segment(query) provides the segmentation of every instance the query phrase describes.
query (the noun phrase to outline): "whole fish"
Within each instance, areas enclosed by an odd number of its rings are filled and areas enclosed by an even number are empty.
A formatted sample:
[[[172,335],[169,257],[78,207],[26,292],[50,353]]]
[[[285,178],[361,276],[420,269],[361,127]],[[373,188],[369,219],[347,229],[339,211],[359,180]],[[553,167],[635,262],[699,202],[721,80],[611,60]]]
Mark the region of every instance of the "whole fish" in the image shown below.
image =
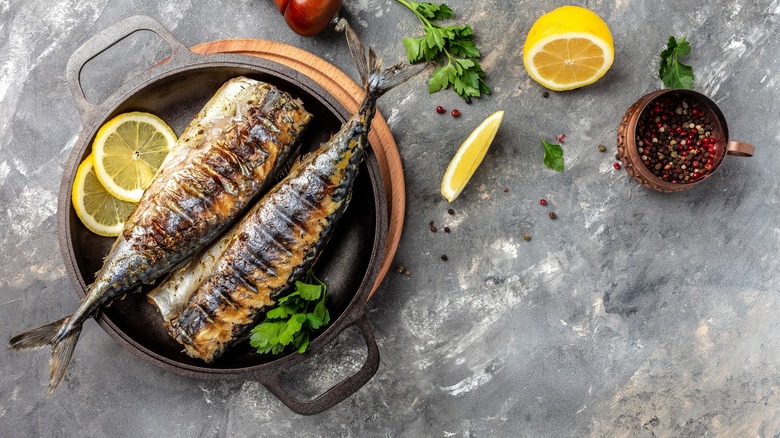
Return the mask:
[[[301,134],[312,116],[303,109],[300,101],[268,84],[243,77],[239,77],[226,82],[209,101],[185,130],[125,224],[122,233],[116,240],[79,307],[73,315],[10,338],[10,349],[18,350],[51,345],[49,395],[55,390],[64,375],[81,331],[82,324],[115,299],[146,284],[152,283],[194,255],[225,230],[250,202],[276,178],[276,174],[295,149]]]
[[[351,198],[352,188],[367,142],[367,137],[375,111],[377,98],[390,89],[418,73],[421,68],[396,66],[383,71],[373,50],[366,51],[353,31],[347,27],[347,40],[361,76],[366,95],[358,110],[329,141],[297,163],[285,179],[268,192],[233,229],[229,241],[221,241],[193,265],[173,274],[172,281],[178,282],[165,293],[175,293],[177,284],[183,289],[177,299],[190,299],[185,308],[178,313],[168,302],[169,331],[190,356],[211,362],[232,345],[244,338],[260,316],[308,270],[325,244]]]

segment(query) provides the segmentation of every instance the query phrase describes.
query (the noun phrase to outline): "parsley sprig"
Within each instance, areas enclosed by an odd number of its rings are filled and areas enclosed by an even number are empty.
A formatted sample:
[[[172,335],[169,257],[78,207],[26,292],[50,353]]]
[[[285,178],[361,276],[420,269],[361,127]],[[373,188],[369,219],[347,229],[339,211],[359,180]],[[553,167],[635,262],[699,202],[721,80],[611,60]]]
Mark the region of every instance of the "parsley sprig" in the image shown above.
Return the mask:
[[[251,329],[250,345],[256,349],[259,354],[281,354],[289,345],[300,353],[305,352],[310,342],[312,333],[330,323],[330,316],[325,304],[327,299],[327,286],[309,270],[304,282],[296,281],[294,291],[278,300],[276,307],[267,312],[265,321]]]
[[[690,89],[693,87],[694,77],[692,67],[679,62],[679,58],[688,55],[691,51],[691,46],[684,35],[678,42],[674,36],[670,36],[666,49],[660,53],[661,62],[660,60],[659,76],[666,87],[673,88],[683,88]]]
[[[551,143],[542,138],[542,143],[544,150],[544,156],[543,161],[544,165],[558,172],[564,172],[564,167],[563,150],[560,145]]]
[[[467,101],[472,97],[479,97],[482,93],[489,94],[490,90],[484,80],[486,74],[477,60],[481,55],[473,40],[473,29],[468,25],[441,26],[433,22],[453,18],[455,13],[447,5],[407,0],[396,0],[416,14],[426,32],[425,36],[417,38],[412,37],[404,38],[403,43],[410,64],[424,60],[428,62],[433,61],[440,67],[430,77],[428,90],[430,94],[452,86],[455,92]]]

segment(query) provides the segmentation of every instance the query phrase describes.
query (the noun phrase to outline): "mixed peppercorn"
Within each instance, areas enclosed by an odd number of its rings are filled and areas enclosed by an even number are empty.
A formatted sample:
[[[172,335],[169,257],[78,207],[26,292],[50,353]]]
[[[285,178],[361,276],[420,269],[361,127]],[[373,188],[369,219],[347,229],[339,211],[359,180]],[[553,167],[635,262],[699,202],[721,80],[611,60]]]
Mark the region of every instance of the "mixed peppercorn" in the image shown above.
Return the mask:
[[[636,129],[636,139],[637,151],[644,165],[655,175],[662,180],[675,184],[681,184],[695,182],[711,172],[722,158],[721,143],[715,135],[715,127],[711,119],[698,102],[687,100],[678,96],[662,96],[645,108],[640,116]]]

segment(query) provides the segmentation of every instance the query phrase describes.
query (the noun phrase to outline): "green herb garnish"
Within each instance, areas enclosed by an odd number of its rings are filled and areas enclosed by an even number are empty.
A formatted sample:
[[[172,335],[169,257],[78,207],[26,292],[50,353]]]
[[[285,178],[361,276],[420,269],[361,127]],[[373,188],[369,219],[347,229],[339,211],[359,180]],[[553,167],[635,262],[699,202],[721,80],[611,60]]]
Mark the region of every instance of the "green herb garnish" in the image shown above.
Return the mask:
[[[542,144],[544,148],[544,165],[554,170],[563,173],[564,169],[563,150],[561,146],[557,144],[553,144],[546,141],[547,140],[542,139]]]
[[[486,75],[477,60],[481,55],[474,42],[472,28],[468,25],[441,26],[432,22],[453,18],[455,14],[447,5],[407,0],[397,0],[415,13],[426,31],[426,36],[418,38],[404,38],[403,43],[410,64],[424,60],[428,62],[433,61],[440,67],[430,77],[428,90],[430,94],[452,86],[455,92],[467,101],[472,97],[479,97],[481,93],[490,94],[490,89],[483,79]]]
[[[264,322],[256,326],[251,330],[250,345],[256,349],[258,353],[278,355],[289,346],[301,353],[305,352],[309,344],[312,333],[330,322],[330,316],[325,304],[327,297],[327,286],[310,271],[306,275],[305,282],[296,281],[294,291],[278,300],[276,307],[266,313],[266,318]]]
[[[666,49],[661,52],[660,56],[661,60],[660,63],[659,76],[666,87],[673,88],[683,88],[690,89],[693,87],[694,77],[692,67],[679,62],[679,58],[688,55],[691,51],[691,46],[689,42],[685,41],[685,35],[678,42],[674,36],[670,36]]]

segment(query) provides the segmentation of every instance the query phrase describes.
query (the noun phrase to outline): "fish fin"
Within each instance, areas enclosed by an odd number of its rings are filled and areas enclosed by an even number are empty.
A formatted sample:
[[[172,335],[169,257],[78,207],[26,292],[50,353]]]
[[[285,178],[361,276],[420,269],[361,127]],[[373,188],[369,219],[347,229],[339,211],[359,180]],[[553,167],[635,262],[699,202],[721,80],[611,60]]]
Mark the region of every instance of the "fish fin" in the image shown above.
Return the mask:
[[[54,337],[56,336],[61,326],[67,321],[68,317],[61,319],[16,335],[9,339],[9,348],[14,351],[26,350],[40,348],[48,345],[52,345]]]
[[[386,92],[420,73],[428,68],[432,64],[426,63],[412,65],[401,63],[396,64],[382,71],[382,61],[377,56],[373,49],[369,47],[368,52],[356,32],[346,23],[345,32],[350,51],[359,73],[363,87],[367,94],[377,98]]]
[[[349,49],[358,71],[364,90],[368,91],[368,81],[370,72],[368,63],[367,62],[365,47],[360,39],[348,23],[345,22],[345,33]]]
[[[77,342],[81,332],[81,326],[79,325],[72,330],[61,340],[55,343],[52,349],[52,354],[50,360],[50,378],[48,388],[48,395],[51,396],[61,382],[65,374],[73,354]]]

